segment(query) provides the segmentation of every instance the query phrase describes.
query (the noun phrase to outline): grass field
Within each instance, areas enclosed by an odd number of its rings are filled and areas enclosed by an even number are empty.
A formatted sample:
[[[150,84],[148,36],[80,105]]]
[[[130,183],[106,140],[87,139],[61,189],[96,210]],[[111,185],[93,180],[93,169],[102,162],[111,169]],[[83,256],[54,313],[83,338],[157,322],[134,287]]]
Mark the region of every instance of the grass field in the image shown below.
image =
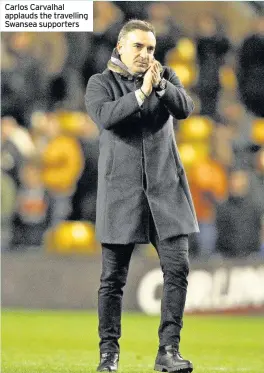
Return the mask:
[[[39,311],[19,311],[3,310],[2,315],[2,373],[50,373],[54,372],[67,373],[86,373],[95,372],[98,361],[98,354],[97,319],[96,314],[83,312]],[[231,317],[185,316],[182,338],[181,349],[182,354],[193,361],[196,373],[240,372],[257,373],[264,373],[264,317]],[[157,345],[157,329],[159,321],[159,317],[150,317],[138,314],[127,314],[123,314],[123,335],[120,342],[121,347],[120,372],[129,373],[140,372],[144,373],[153,372],[153,368]]]

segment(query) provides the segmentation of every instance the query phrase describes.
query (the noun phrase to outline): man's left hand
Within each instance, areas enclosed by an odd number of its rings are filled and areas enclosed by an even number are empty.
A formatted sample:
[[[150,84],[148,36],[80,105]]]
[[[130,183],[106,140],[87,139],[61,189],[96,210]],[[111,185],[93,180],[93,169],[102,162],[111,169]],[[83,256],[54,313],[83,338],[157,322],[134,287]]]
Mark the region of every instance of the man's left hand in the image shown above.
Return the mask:
[[[152,81],[153,87],[157,87],[159,84],[161,79],[159,65],[158,61],[155,60],[152,64],[151,68],[150,68],[152,72]]]

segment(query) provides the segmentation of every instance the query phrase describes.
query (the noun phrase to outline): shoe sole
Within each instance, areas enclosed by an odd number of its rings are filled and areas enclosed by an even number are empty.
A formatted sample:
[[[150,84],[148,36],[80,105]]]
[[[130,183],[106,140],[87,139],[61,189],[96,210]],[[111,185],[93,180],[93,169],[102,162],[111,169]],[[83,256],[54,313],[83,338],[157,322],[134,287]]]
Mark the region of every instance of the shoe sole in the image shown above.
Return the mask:
[[[155,364],[154,369],[156,371],[162,372],[175,373],[191,373],[193,370],[193,366],[190,364],[189,366],[181,367],[177,369],[178,368],[169,368],[163,365]]]

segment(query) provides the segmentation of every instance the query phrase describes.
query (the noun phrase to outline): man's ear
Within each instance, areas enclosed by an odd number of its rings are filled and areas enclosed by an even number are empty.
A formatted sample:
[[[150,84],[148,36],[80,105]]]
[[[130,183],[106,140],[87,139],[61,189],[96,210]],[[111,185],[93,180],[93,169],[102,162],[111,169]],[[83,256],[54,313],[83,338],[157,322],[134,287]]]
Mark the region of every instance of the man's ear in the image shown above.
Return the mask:
[[[122,45],[122,43],[118,42],[116,48],[120,56],[122,53],[122,48],[123,50]]]

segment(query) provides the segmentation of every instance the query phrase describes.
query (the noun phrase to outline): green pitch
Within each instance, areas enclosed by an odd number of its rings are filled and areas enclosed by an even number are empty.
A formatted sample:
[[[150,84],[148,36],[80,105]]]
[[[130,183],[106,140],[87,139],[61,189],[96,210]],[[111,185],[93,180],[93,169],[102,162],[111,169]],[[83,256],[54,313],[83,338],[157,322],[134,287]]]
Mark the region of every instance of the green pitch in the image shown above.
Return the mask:
[[[42,311],[15,311],[3,310],[2,315],[2,373],[87,373],[94,372],[98,361],[97,316],[93,313],[80,312]],[[264,373],[264,318],[258,317],[228,317],[186,316],[182,336],[181,350],[182,354],[193,361],[196,373],[237,373],[241,372]],[[157,345],[157,329],[159,321],[158,317],[150,317],[137,314],[123,314],[123,334],[121,341],[120,373],[146,373],[153,372],[153,368]]]

